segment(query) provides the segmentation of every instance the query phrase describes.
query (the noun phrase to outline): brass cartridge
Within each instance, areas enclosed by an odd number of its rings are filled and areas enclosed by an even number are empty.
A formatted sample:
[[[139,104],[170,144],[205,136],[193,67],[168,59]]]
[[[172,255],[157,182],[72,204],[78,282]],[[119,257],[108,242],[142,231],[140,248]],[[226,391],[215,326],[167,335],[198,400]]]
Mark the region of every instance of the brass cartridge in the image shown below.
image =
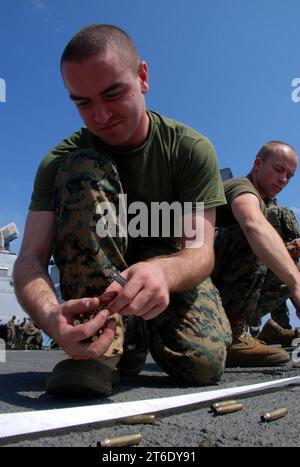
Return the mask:
[[[207,439],[202,440],[199,444],[198,447],[216,447],[216,446],[211,440],[207,438]]]
[[[142,436],[140,433],[134,433],[132,434],[124,435],[110,438],[106,438],[103,440],[97,443],[98,448],[99,447],[122,447],[133,446],[137,445],[141,442]]]
[[[237,403],[237,401],[235,400],[227,400],[229,401],[225,401],[217,402],[211,405],[211,410],[215,410],[214,411],[218,408],[231,405],[236,405]]]
[[[155,423],[156,417],[154,414],[145,414],[143,415],[138,415],[126,417],[120,420],[121,423],[126,424],[133,424],[131,425],[138,424],[151,424]]]
[[[275,409],[269,412],[267,412],[261,416],[261,421],[265,422],[269,422],[277,420],[284,417],[288,414],[288,409],[286,408],[278,408],[280,409]]]
[[[228,405],[220,407],[215,409],[215,414],[218,415],[222,415],[237,412],[243,410],[244,406],[243,404],[230,404],[232,405]]]

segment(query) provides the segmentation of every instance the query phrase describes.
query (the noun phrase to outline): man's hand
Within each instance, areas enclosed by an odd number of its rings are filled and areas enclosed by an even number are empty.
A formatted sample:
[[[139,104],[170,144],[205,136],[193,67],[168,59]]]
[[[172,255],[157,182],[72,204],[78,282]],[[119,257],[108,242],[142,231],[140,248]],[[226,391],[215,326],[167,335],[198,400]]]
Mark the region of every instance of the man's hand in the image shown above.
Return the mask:
[[[300,238],[297,238],[287,244],[287,248],[289,252],[291,257],[295,260],[298,260],[296,259],[300,258]]]
[[[112,313],[118,313],[122,315],[133,315],[141,317],[146,320],[153,319],[166,309],[169,303],[169,290],[162,270],[159,265],[154,262],[148,261],[137,263],[122,272],[121,276],[125,278],[128,282],[124,287],[114,282],[107,288],[105,293],[99,298],[108,300],[112,292],[117,293],[117,297],[109,303],[108,308]]]
[[[81,298],[83,299],[70,300],[54,308],[49,315],[51,320],[45,331],[49,333],[54,340],[59,344],[66,353],[74,359],[94,359],[103,355],[109,347],[115,337],[116,323],[113,317],[109,318],[109,311],[105,309],[97,313],[95,317],[85,323],[74,326],[73,322],[80,314],[91,313],[99,306],[100,302],[99,298]],[[90,343],[82,342],[86,339],[97,333],[102,328],[102,333],[96,342]]]

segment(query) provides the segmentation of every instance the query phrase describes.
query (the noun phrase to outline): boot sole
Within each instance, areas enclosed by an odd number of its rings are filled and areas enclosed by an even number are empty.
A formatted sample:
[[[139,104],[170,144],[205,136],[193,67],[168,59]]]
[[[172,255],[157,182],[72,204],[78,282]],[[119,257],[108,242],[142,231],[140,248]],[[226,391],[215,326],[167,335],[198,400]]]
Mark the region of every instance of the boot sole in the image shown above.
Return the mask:
[[[119,375],[118,371],[114,370],[107,366],[95,360],[79,361],[68,359],[57,364],[54,368],[52,373],[47,382],[47,393],[58,396],[92,397],[99,396],[109,396],[112,392],[112,384],[119,382]]]
[[[287,364],[290,360],[290,356],[288,354],[286,355],[282,355],[280,359],[278,355],[275,356],[271,355],[266,357],[263,359],[255,361],[253,358],[251,360],[242,362],[241,359],[236,359],[236,361],[233,357],[232,359],[228,358],[226,362],[226,367],[230,368],[235,367],[262,367],[279,366]]]

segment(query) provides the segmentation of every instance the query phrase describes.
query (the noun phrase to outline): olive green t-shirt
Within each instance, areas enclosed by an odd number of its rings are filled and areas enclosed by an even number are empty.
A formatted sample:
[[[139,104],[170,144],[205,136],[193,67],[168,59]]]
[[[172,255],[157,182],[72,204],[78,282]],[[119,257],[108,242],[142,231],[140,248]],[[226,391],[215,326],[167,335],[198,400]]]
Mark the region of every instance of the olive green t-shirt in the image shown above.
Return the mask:
[[[237,178],[233,178],[223,181],[224,188],[227,204],[217,208],[216,227],[225,227],[237,224],[238,223],[232,212],[231,206],[234,199],[238,196],[244,193],[249,193],[253,194],[258,198],[261,210],[266,217],[266,207],[264,202],[261,196],[254,186],[253,184],[251,175],[246,175],[248,176]]]
[[[128,152],[117,151],[105,144],[85,127],[74,133],[57,145],[42,161],[37,172],[34,184],[34,189],[29,209],[34,210],[54,210],[53,192],[57,171],[62,161],[74,150],[94,148],[100,155],[102,150],[112,155],[117,167],[124,193],[128,195],[128,203],[139,201],[146,203],[165,201],[171,203],[175,201],[192,203],[203,202],[205,208],[212,208],[226,203],[225,197],[214,148],[208,139],[194,130],[176,121],[165,118],[149,110],[150,124],[150,134],[145,144],[138,149]]]

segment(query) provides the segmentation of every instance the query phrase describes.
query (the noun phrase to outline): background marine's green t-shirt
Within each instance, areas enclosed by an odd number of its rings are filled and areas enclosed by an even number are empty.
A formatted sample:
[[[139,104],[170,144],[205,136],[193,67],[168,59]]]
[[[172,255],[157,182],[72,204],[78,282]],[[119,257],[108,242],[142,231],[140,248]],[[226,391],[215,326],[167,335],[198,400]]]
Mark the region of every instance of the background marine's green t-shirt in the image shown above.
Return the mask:
[[[218,207],[217,211],[216,224],[217,227],[225,227],[237,224],[238,222],[235,218],[232,212],[231,205],[234,199],[238,196],[245,193],[249,193],[253,194],[258,198],[261,210],[265,216],[266,214],[266,207],[264,202],[261,196],[256,189],[253,184],[252,180],[251,175],[246,176],[238,178],[232,178],[224,181],[224,188],[227,204],[222,206]]]
[[[106,145],[86,128],[82,128],[60,143],[42,160],[36,175],[30,208],[32,210],[54,210],[53,194],[56,175],[60,164],[72,151],[80,149],[95,149],[100,155],[102,151],[112,154],[117,166],[124,193],[128,195],[128,203],[135,201],[141,201],[145,203],[166,201],[170,203],[174,201],[185,202],[203,202],[206,208],[212,208],[226,203],[225,197],[214,148],[207,138],[194,130],[180,123],[163,117],[149,110],[150,124],[151,124],[149,137],[143,146],[133,151],[127,152],[120,152]]]

